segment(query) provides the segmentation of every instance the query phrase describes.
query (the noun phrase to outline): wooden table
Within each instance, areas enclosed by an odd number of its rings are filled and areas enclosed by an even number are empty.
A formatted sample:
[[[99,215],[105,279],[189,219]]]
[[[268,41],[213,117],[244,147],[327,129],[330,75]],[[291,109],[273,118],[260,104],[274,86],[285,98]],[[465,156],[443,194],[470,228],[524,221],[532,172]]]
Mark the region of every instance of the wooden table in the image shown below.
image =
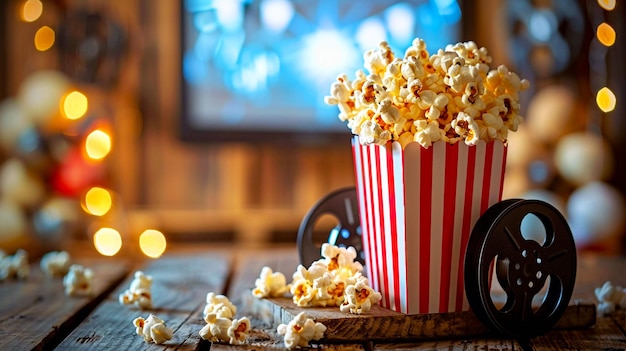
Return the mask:
[[[141,259],[137,261],[121,258],[77,258],[78,262],[90,267],[96,272],[95,293],[90,297],[69,297],[64,294],[61,278],[49,278],[42,274],[37,262],[33,262],[31,275],[26,281],[8,280],[0,283],[0,350],[207,350],[232,350],[237,349],[260,350],[284,350],[283,339],[275,334],[279,319],[289,319],[294,306],[289,306],[289,301],[260,301],[251,296],[250,291],[263,266],[282,272],[290,279],[298,263],[296,247],[287,247],[246,250],[229,247],[212,247],[208,245],[189,249],[172,249],[164,256],[155,260]],[[407,350],[451,350],[546,350],[569,349],[626,350],[626,313],[619,311],[611,317],[593,316],[591,323],[580,328],[573,328],[566,323],[524,344],[513,339],[503,338],[489,332],[480,323],[472,323],[471,335],[459,336],[449,325],[437,324],[438,315],[428,317],[432,323],[413,333],[411,338],[398,337],[398,328],[391,323],[376,325],[375,319],[369,322],[357,321],[330,321],[329,329],[340,327],[349,331],[346,338],[327,339],[311,347],[326,350]],[[238,307],[237,316],[247,316],[251,318],[253,330],[246,345],[234,346],[203,341],[197,332],[205,325],[202,313],[207,292],[226,294]],[[566,314],[588,313],[595,300],[592,290],[610,279],[616,285],[626,286],[626,258],[589,255],[579,255],[579,265],[574,297]],[[118,295],[128,288],[135,270],[141,270],[153,277],[153,310],[142,310],[119,304]],[[174,330],[174,337],[163,345],[147,344],[136,334],[132,322],[138,316],[146,317],[151,313],[155,314]],[[390,339],[364,335],[359,323],[369,323],[396,336]],[[319,319],[329,315],[324,311],[310,310]],[[473,322],[471,311],[464,317]],[[397,315],[392,318],[409,318]],[[576,303],[583,307],[577,310]]]

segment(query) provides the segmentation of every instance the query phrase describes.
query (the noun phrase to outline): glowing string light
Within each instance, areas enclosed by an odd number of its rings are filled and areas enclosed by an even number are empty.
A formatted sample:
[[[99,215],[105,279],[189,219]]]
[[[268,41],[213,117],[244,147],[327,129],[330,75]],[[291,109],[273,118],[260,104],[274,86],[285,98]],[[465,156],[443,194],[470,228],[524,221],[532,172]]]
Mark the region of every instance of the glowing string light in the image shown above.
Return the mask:
[[[34,40],[35,48],[39,51],[46,51],[51,48],[54,44],[55,40],[55,33],[53,29],[47,26],[43,26],[38,29],[35,35]]]
[[[122,239],[120,233],[116,230],[112,228],[108,228],[104,227],[99,229],[94,235],[93,239],[96,250],[101,254],[105,256],[113,256],[118,253],[121,248],[122,244]]]
[[[62,112],[65,117],[69,119],[74,120],[78,119],[84,116],[88,109],[88,98],[82,93],[78,91],[72,91],[65,96],[64,96],[62,104],[63,104]]]
[[[112,206],[112,198],[111,193],[107,190],[103,188],[98,187],[94,187],[89,189],[85,195],[84,210],[89,213],[96,216],[102,216],[109,212]]]
[[[598,5],[604,9],[608,11],[613,11],[616,5],[616,1],[614,0],[597,0]]]
[[[95,160],[99,160],[107,156],[111,149],[111,137],[105,132],[99,129],[97,129],[88,134],[86,139],[85,146],[85,150],[87,154],[90,158]]]
[[[608,87],[604,87],[599,90],[596,96],[596,102],[599,108],[604,112],[610,112],[615,109],[617,100],[615,95]]]
[[[162,255],[166,248],[166,239],[163,233],[159,231],[152,229],[147,229],[141,234],[139,238],[139,242],[140,248],[145,255],[152,258],[157,258]]]
[[[616,33],[614,29],[608,24],[603,22],[597,27],[596,34],[598,41],[604,45],[608,47],[612,46],[615,42],[616,38]]]
[[[43,4],[38,0],[28,0],[23,3],[21,14],[22,21],[29,22],[33,22],[37,20],[41,15],[43,11]]]

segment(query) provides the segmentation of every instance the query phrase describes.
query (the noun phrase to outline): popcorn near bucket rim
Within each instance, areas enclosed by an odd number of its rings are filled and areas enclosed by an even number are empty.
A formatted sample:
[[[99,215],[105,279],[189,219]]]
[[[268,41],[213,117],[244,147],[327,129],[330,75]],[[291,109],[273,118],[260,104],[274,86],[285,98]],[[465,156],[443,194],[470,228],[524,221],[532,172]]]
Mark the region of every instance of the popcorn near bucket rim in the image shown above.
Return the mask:
[[[381,42],[378,48],[364,52],[364,65],[369,75],[358,69],[355,79],[351,81],[346,74],[341,74],[330,88],[330,96],[325,96],[325,102],[330,105],[337,105],[339,109],[339,119],[346,122],[354,135],[358,135],[361,143],[383,145],[389,141],[399,141],[403,147],[414,141],[427,148],[434,142],[441,140],[453,144],[462,140],[469,145],[474,145],[480,140],[488,141],[497,140],[506,141],[509,131],[516,131],[523,118],[519,113],[520,106],[518,93],[528,88],[530,83],[502,65],[490,70],[491,59],[486,49],[471,41],[449,45],[432,55],[427,52],[425,41],[417,37],[406,51],[403,59],[395,57],[387,42]]]

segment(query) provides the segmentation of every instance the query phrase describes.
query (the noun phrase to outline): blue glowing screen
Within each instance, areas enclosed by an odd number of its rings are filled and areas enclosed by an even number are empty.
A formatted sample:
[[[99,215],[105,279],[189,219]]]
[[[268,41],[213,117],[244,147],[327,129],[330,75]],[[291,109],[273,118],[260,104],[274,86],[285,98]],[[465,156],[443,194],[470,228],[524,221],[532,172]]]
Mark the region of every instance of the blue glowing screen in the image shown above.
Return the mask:
[[[219,133],[250,132],[261,135],[265,132],[277,132],[315,134],[349,132],[344,122],[337,120],[337,106],[326,106],[324,96],[329,94],[330,85],[341,72],[352,78],[356,70],[363,69],[363,53],[378,46],[379,41],[386,40],[399,57],[416,37],[424,38],[431,52],[458,41],[461,24],[461,10],[456,0],[361,1],[357,0],[184,0],[182,8],[182,29],[183,119],[188,130],[209,132],[215,136]]]

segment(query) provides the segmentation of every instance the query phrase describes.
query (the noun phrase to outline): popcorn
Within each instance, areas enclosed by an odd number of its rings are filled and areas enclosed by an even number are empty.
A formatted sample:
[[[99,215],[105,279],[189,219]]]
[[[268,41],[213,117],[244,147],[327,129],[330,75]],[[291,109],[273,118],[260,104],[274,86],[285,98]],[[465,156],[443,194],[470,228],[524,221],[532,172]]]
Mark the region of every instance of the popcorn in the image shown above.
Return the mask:
[[[207,324],[200,330],[199,335],[205,340],[216,342],[228,343],[234,345],[242,345],[247,339],[251,328],[249,319],[245,317],[238,319],[231,320],[230,318],[222,317],[215,313],[210,313],[205,316],[205,321]]]
[[[54,251],[46,253],[41,259],[40,262],[41,269],[49,276],[54,277],[61,277],[65,275],[68,271],[71,263],[69,253],[65,251]]]
[[[379,292],[375,292],[369,285],[369,280],[360,274],[354,285],[351,285],[346,288],[346,296],[344,301],[340,308],[341,312],[347,312],[359,314],[369,311],[372,305],[379,302],[382,298],[382,296]]]
[[[208,292],[206,299],[207,304],[204,310],[204,319],[207,324],[199,331],[199,335],[204,339],[214,342],[228,343],[234,345],[242,345],[247,339],[251,328],[249,319],[245,317],[235,320],[236,308],[225,295],[217,295],[212,292]],[[272,272],[264,269],[265,278],[275,276]]]
[[[270,267],[266,266],[262,268],[259,278],[256,279],[255,284],[255,288],[252,292],[254,296],[262,298],[265,297],[278,297],[282,296],[289,291],[289,285],[287,285],[285,275],[279,272],[273,272]]]
[[[199,334],[202,339],[214,342],[226,342],[230,340],[230,336],[228,335],[228,331],[232,324],[232,320],[228,318],[223,317],[219,317],[216,313],[210,313],[205,316],[205,320],[207,324],[200,330]]]
[[[74,264],[70,266],[68,273],[64,276],[63,283],[65,290],[66,295],[74,296],[85,295],[90,295],[92,292],[92,282],[94,275],[92,270],[77,264]]]
[[[215,314],[219,317],[228,318],[232,318],[236,315],[237,309],[235,305],[231,303],[229,299],[224,295],[217,295],[213,292],[209,292],[206,297],[206,304],[203,313],[205,317],[210,314]]]
[[[301,312],[288,324],[280,324],[277,328],[278,335],[284,335],[284,343],[287,348],[292,349],[299,346],[302,347],[307,347],[310,340],[318,340],[322,338],[327,328],[321,323],[315,322],[303,312]]]
[[[614,286],[610,281],[606,281],[602,287],[595,289],[594,293],[599,302],[597,309],[600,315],[608,315],[613,313],[618,308],[626,308],[626,289],[619,286]]]
[[[173,337],[173,330],[170,328],[165,326],[165,322],[161,319],[152,314],[146,319],[139,317],[133,320],[133,324],[136,328],[136,334],[143,337],[145,342],[150,343],[161,344],[169,340]]]
[[[434,142],[442,140],[452,144],[461,141],[473,146],[480,140],[488,141],[499,140],[506,142],[509,131],[516,131],[523,117],[519,115],[519,92],[528,89],[530,83],[502,65],[490,71],[491,58],[485,48],[480,48],[473,42],[457,43],[438,50],[435,54],[430,55],[423,40],[416,37],[402,58],[395,57],[387,42],[381,42],[377,48],[363,53],[364,66],[368,73],[358,70],[354,81],[350,82],[346,74],[341,74],[335,82],[331,84],[330,95],[325,97],[325,103],[339,106],[339,119],[346,122],[352,133],[359,136],[360,143],[384,145],[387,141],[399,141],[403,147],[414,140],[427,149]],[[465,127],[468,115],[472,118],[472,123]],[[407,124],[416,126],[407,129]]]
[[[28,261],[28,254],[24,249],[19,249],[12,255],[6,255],[4,251],[0,250],[0,280],[4,280],[6,279],[15,277],[19,279],[26,279],[30,272]]]
[[[251,328],[249,319],[245,317],[237,320],[233,320],[230,327],[228,328],[227,333],[229,338],[228,343],[234,345],[240,345],[244,343],[247,339]]]
[[[124,305],[128,305],[133,304],[141,308],[148,309],[152,307],[151,293],[152,277],[143,273],[142,271],[136,271],[134,277],[135,278],[131,281],[129,289],[119,295],[119,302]]]

